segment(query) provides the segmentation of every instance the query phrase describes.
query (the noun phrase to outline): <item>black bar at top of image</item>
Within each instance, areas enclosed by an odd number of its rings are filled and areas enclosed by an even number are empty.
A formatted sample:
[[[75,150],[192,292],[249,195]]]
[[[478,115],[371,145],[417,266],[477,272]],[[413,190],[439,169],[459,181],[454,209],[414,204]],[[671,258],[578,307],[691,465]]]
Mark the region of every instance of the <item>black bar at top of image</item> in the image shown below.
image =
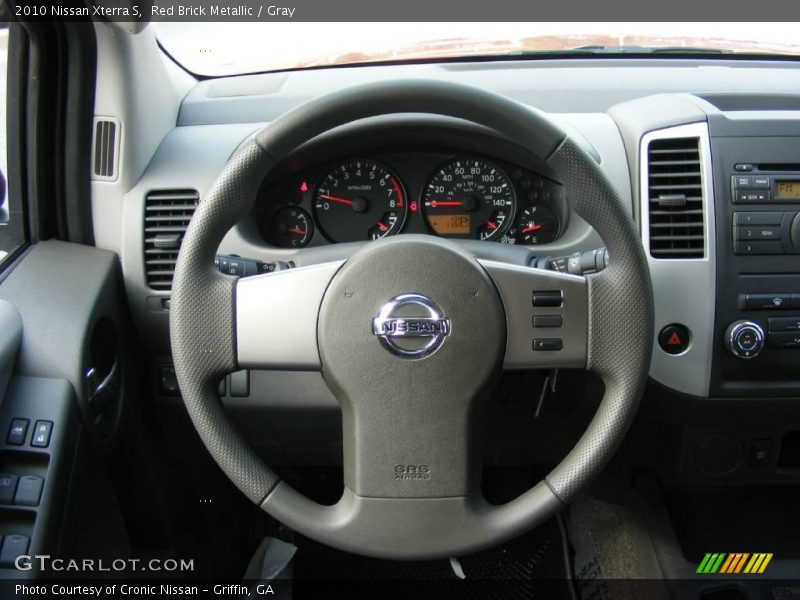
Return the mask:
[[[790,21],[800,20],[800,2],[793,0],[762,0],[757,5],[745,0],[681,0],[657,1],[629,0],[569,0],[524,2],[519,0],[410,0],[377,2],[372,0],[85,0],[11,0],[11,18],[23,21],[58,21],[107,20],[121,22],[175,21],[194,22],[284,22],[296,21],[337,22],[442,22],[444,27],[446,22],[569,21]]]

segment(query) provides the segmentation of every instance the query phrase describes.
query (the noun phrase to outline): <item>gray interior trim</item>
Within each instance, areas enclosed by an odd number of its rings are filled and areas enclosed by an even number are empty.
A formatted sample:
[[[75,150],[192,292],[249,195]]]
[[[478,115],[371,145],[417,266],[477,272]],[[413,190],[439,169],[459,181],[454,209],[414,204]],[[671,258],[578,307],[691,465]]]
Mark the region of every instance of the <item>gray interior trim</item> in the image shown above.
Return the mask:
[[[3,398],[15,363],[22,336],[22,319],[16,307],[8,301],[0,300],[0,336],[0,398]]]
[[[682,354],[672,355],[662,351],[654,335],[650,376],[655,380],[677,391],[700,397],[708,396],[710,383],[713,353],[716,285],[716,234],[713,179],[710,146],[707,123],[703,122],[662,129],[645,134],[640,143],[640,167],[639,194],[641,206],[641,222],[642,240],[653,281],[655,304],[655,332],[660,331],[665,326],[676,323],[684,324],[690,331],[690,344]],[[649,234],[648,145],[652,140],[684,137],[698,137],[701,158],[701,181],[704,200],[703,211],[705,239],[704,259],[655,259],[650,254]]]
[[[176,123],[181,101],[197,81],[167,57],[158,47],[153,28],[147,28],[135,35],[122,31],[115,24],[103,21],[94,21],[97,44],[97,64],[94,115],[119,119],[119,132],[118,175],[115,181],[91,181],[94,238],[97,246],[122,254],[121,244],[128,224],[123,221],[124,195],[141,177],[163,139]]]
[[[200,82],[188,93],[182,105],[178,124],[182,126],[222,123],[265,122],[272,120],[301,103],[324,94],[371,82],[413,78],[446,82],[463,82],[498,93],[549,112],[573,113],[604,112],[614,105],[657,94],[729,92],[733,89],[760,94],[764,92],[794,94],[800,89],[800,76],[793,62],[724,60],[638,59],[606,59],[596,57],[588,59],[504,61],[345,67],[333,69],[301,70],[289,73],[267,73]],[[253,95],[241,95],[242,89],[252,89]],[[665,103],[661,108],[670,113],[669,103]]]
[[[86,348],[93,324],[101,315],[117,313],[113,288],[108,285],[109,281],[115,282],[118,262],[114,253],[86,246],[51,240],[35,244],[26,257],[0,286],[0,298],[12,303],[20,313],[23,324],[23,333],[16,372],[21,375],[61,378],[71,382],[78,398],[83,396],[83,377],[86,364]]]

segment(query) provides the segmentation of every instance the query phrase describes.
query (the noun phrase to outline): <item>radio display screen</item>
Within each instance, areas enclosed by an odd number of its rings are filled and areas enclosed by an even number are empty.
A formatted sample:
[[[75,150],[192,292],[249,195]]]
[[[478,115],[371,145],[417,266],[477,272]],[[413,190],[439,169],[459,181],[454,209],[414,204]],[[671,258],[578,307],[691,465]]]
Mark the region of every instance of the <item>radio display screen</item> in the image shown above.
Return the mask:
[[[775,182],[775,198],[779,200],[800,200],[800,180],[788,181],[781,181],[779,180]]]

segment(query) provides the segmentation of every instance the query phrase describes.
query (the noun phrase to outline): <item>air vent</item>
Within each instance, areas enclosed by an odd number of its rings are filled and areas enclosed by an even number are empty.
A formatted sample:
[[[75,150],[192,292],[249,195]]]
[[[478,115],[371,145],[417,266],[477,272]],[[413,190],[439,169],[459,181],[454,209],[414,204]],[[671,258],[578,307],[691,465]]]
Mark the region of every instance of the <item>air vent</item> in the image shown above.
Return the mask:
[[[705,245],[704,231],[704,204],[699,142],[697,137],[659,139],[651,141],[648,148],[648,174],[650,255],[655,258],[671,259],[703,258]]]
[[[117,179],[118,156],[120,144],[120,120],[108,117],[96,117],[94,121],[94,134],[92,160],[92,179],[99,180],[112,181]]]
[[[199,201],[199,193],[194,190],[158,190],[151,192],[146,196],[144,226],[144,255],[147,281],[149,287],[155,290],[170,290],[178,254],[183,237]]]

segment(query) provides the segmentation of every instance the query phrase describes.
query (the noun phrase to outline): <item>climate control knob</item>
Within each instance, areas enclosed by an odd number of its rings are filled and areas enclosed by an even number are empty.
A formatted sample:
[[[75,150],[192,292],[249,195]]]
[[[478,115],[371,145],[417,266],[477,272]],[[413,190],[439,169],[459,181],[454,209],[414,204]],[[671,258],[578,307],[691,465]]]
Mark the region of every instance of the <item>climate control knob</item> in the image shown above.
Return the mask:
[[[725,331],[724,342],[728,350],[736,357],[742,359],[751,359],[757,356],[763,348],[765,343],[765,335],[763,330],[760,325],[751,321],[743,320],[732,322]]]

